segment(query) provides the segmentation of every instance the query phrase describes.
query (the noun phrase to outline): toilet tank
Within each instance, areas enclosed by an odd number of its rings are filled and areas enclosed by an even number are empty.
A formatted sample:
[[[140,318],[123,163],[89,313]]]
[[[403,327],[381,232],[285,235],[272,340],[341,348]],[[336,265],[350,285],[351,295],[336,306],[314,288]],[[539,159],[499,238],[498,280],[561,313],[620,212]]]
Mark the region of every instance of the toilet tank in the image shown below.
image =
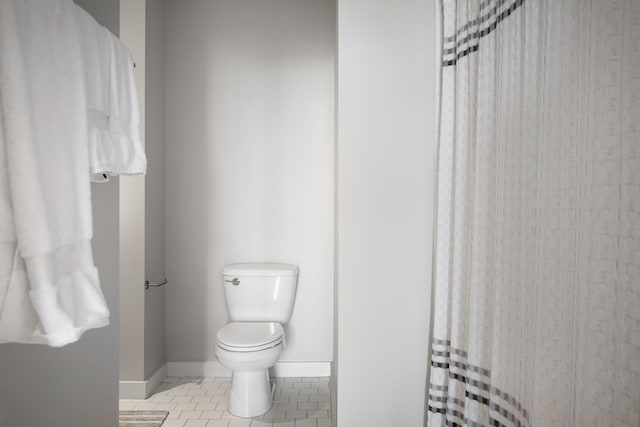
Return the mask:
[[[295,299],[299,269],[296,265],[268,263],[243,263],[226,265],[223,269],[224,288],[227,307],[231,321],[270,321],[285,324],[290,320]]]

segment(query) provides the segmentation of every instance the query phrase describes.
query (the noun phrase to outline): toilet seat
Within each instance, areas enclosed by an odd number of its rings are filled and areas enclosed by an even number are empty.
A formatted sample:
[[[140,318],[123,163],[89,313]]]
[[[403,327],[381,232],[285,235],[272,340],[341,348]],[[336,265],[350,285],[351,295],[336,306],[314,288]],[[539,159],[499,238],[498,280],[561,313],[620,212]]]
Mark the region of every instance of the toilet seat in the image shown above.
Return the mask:
[[[235,352],[254,352],[270,348],[278,345],[284,341],[284,330],[281,324],[274,322],[231,322],[220,329],[217,333],[217,345],[224,350]]]

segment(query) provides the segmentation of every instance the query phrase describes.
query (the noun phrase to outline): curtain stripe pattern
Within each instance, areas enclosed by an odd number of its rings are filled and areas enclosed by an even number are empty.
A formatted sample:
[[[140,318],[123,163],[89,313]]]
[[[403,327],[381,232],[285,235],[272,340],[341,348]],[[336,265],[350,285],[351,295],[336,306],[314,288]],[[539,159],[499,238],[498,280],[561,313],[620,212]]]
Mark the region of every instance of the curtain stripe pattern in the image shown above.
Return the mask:
[[[442,76],[438,161],[437,216],[434,274],[434,318],[426,408],[427,426],[584,427],[640,427],[640,0],[442,0],[443,23]]]

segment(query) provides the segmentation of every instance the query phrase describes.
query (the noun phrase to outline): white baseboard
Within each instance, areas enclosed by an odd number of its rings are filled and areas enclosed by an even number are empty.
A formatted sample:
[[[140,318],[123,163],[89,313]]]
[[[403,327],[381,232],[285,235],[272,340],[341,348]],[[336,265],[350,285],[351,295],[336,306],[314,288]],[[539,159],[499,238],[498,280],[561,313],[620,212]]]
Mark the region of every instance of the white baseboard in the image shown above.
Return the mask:
[[[119,399],[144,399],[150,396],[158,386],[167,376],[167,363],[159,369],[148,379],[144,381],[119,381]]]
[[[331,374],[331,362],[278,362],[274,367],[270,369],[270,375],[276,377],[329,377]]]
[[[205,362],[169,362],[167,365],[167,376],[174,377],[197,376],[212,377],[231,377],[231,371],[224,367],[217,361],[207,361]],[[331,375],[331,362],[288,362],[278,362],[270,371],[271,376],[278,377],[327,377]]]
[[[217,361],[208,361],[204,362],[170,362],[160,368],[148,379],[144,381],[119,381],[119,397],[122,399],[144,399],[150,396],[157,387],[167,376],[176,377],[198,376],[209,377],[231,377],[231,371],[224,367]],[[270,369],[270,375],[274,377],[327,377],[331,375],[331,362],[288,362],[278,362],[274,367]]]
[[[145,381],[145,398],[151,395],[155,390],[163,381],[167,376],[167,364],[165,364],[154,373],[149,379]]]
[[[203,376],[204,377],[230,377],[232,372],[225,368],[216,361],[207,361],[205,362],[169,362],[167,365],[167,373],[169,377],[186,377],[190,376],[197,377]]]

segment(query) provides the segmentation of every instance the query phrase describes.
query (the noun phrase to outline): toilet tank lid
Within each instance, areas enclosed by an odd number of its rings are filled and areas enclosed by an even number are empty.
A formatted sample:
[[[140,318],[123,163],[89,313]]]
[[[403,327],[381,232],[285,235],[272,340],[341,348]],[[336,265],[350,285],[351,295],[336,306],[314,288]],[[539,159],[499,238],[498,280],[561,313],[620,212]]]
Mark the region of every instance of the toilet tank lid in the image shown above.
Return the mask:
[[[224,276],[294,276],[299,274],[299,268],[294,265],[274,263],[239,263],[235,264],[231,264],[224,267],[222,272]]]

